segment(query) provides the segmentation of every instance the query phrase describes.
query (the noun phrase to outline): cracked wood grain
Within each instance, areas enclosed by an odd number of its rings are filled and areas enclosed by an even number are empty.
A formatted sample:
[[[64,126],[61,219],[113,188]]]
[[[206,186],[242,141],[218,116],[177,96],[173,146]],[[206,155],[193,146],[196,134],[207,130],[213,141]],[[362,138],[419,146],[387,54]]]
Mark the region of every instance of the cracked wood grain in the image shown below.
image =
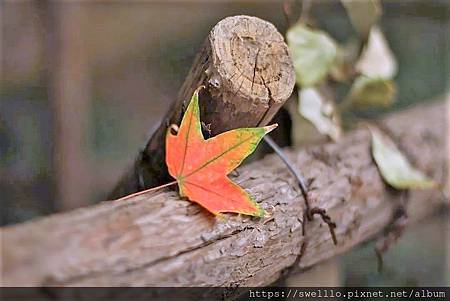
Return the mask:
[[[304,200],[295,180],[278,157],[271,155],[240,168],[238,176],[233,179],[253,195],[270,215],[262,219],[229,214],[218,220],[193,203],[180,199],[175,191],[170,190],[137,196],[124,202],[108,202],[66,213],[54,215],[19,225],[2,228],[2,285],[115,286],[256,286],[272,284],[285,270],[300,271],[348,250],[380,233],[391,220],[401,196],[384,184],[370,154],[370,133],[364,129],[357,129],[344,137],[339,143],[314,146],[294,151],[286,150],[287,154],[297,167],[301,167],[314,195],[311,205],[326,209],[336,223],[337,246],[333,246],[327,226],[318,219],[308,223],[303,237]],[[385,117],[382,123],[412,162],[416,166],[440,183],[446,180],[446,125],[444,104],[436,103]],[[441,191],[411,191],[408,195],[408,213],[411,221],[432,214],[442,203]]]

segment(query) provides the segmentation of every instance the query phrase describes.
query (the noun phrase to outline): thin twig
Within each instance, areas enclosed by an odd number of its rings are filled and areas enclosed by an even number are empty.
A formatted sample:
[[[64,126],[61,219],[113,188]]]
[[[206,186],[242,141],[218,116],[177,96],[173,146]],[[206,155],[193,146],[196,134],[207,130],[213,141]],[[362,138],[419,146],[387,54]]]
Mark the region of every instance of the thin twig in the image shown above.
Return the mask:
[[[299,265],[306,251],[306,248],[308,244],[308,242],[307,238],[305,238],[302,243],[301,248],[300,246],[300,251],[295,260],[293,264],[286,268],[281,272],[281,277],[286,279]]]
[[[377,242],[375,248],[375,252],[377,257],[378,273],[382,272],[384,263],[383,255],[390,249],[393,244],[395,244],[402,235],[408,223],[407,204],[406,197],[407,191],[403,191],[401,197],[400,203],[396,209],[394,213],[393,219],[390,225],[386,229],[383,236]]]
[[[334,244],[337,245],[337,238],[335,232],[336,224],[332,221],[330,217],[326,212],[326,210],[322,208],[315,207],[311,209],[311,216],[318,215],[320,215],[323,221],[324,222],[328,225],[332,238]]]
[[[264,136],[264,141],[270,146],[286,165],[290,171],[295,177],[300,188],[302,194],[304,198],[308,221],[312,219],[312,216],[310,214],[310,209],[308,193],[306,182],[302,174],[295,167],[293,163],[287,157],[283,151],[268,135]]]
[[[145,194],[149,192],[156,191],[161,189],[167,187],[177,184],[177,181],[173,181],[159,186],[148,189],[131,194],[125,196],[116,200],[114,200],[115,202],[118,201],[123,201],[130,198],[144,194]]]
[[[294,165],[287,157],[280,147],[268,136],[264,136],[264,140],[275,152],[282,160],[286,165],[291,172],[296,178],[305,201],[305,215],[308,221],[312,221],[314,215],[320,215],[323,221],[328,225],[331,236],[334,244],[337,245],[337,238],[335,232],[336,225],[331,219],[329,215],[327,214],[325,209],[317,207],[310,208],[309,200],[309,196],[307,187],[306,182],[303,176],[294,166]],[[306,221],[303,221],[303,235],[305,235],[305,227]]]

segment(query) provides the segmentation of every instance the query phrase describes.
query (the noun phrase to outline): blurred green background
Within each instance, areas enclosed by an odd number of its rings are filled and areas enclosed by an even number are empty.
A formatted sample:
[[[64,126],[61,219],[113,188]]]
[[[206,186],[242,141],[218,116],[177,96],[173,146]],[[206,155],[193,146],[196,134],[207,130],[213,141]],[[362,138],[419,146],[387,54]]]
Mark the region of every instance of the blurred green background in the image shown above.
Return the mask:
[[[1,15],[0,144],[0,196],[2,225],[20,222],[35,217],[86,205],[102,200],[133,160],[179,89],[198,49],[214,24],[226,16],[241,14],[254,15],[272,22],[284,34],[287,27],[282,11],[282,1],[179,1],[1,1]],[[399,73],[395,79],[399,88],[397,102],[391,110],[401,109],[420,102],[442,99],[449,82],[449,2],[434,0],[408,1],[383,1],[384,13],[381,26],[399,63]],[[377,274],[373,246],[369,244],[344,256],[340,265],[340,284],[359,285],[373,284],[394,285],[417,284],[444,285],[444,275],[450,268],[445,259],[449,241],[441,238],[449,233],[448,213],[421,227],[411,229],[387,258],[388,271],[382,275]],[[340,42],[356,36],[340,2],[331,1],[315,1],[311,13],[319,25]],[[385,111],[359,112],[373,116]]]

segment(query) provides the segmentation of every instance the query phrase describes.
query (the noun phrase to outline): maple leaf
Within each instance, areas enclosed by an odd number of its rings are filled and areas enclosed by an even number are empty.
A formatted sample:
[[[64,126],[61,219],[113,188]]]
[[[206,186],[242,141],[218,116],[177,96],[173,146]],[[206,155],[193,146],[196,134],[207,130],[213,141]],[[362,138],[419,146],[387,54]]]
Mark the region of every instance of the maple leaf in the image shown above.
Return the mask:
[[[236,129],[228,131],[206,140],[204,139],[201,128],[198,100],[200,87],[194,92],[189,105],[184,115],[180,126],[176,134],[172,133],[173,127],[168,129],[166,137],[166,161],[170,175],[177,180],[180,196],[185,196],[190,200],[199,204],[214,214],[225,212],[231,212],[263,217],[265,212],[246,191],[228,178],[227,175],[238,166],[249,155],[253,152],[264,135],[276,128],[277,124],[265,127]]]

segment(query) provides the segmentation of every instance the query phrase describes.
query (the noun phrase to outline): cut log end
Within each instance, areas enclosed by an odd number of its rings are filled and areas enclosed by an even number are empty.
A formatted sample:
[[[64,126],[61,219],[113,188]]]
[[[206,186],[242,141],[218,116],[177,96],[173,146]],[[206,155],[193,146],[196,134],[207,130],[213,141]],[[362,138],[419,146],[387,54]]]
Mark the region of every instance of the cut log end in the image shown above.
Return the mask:
[[[217,69],[217,78],[213,79],[212,84],[226,85],[223,89],[230,94],[224,96],[224,102],[233,102],[233,98],[238,97],[248,102],[248,112],[253,110],[255,101],[262,103],[268,109],[271,101],[282,104],[291,95],[295,82],[294,71],[287,47],[282,36],[272,24],[255,17],[245,16],[227,17],[219,22],[213,29],[210,35],[210,43],[212,47],[213,64]]]

